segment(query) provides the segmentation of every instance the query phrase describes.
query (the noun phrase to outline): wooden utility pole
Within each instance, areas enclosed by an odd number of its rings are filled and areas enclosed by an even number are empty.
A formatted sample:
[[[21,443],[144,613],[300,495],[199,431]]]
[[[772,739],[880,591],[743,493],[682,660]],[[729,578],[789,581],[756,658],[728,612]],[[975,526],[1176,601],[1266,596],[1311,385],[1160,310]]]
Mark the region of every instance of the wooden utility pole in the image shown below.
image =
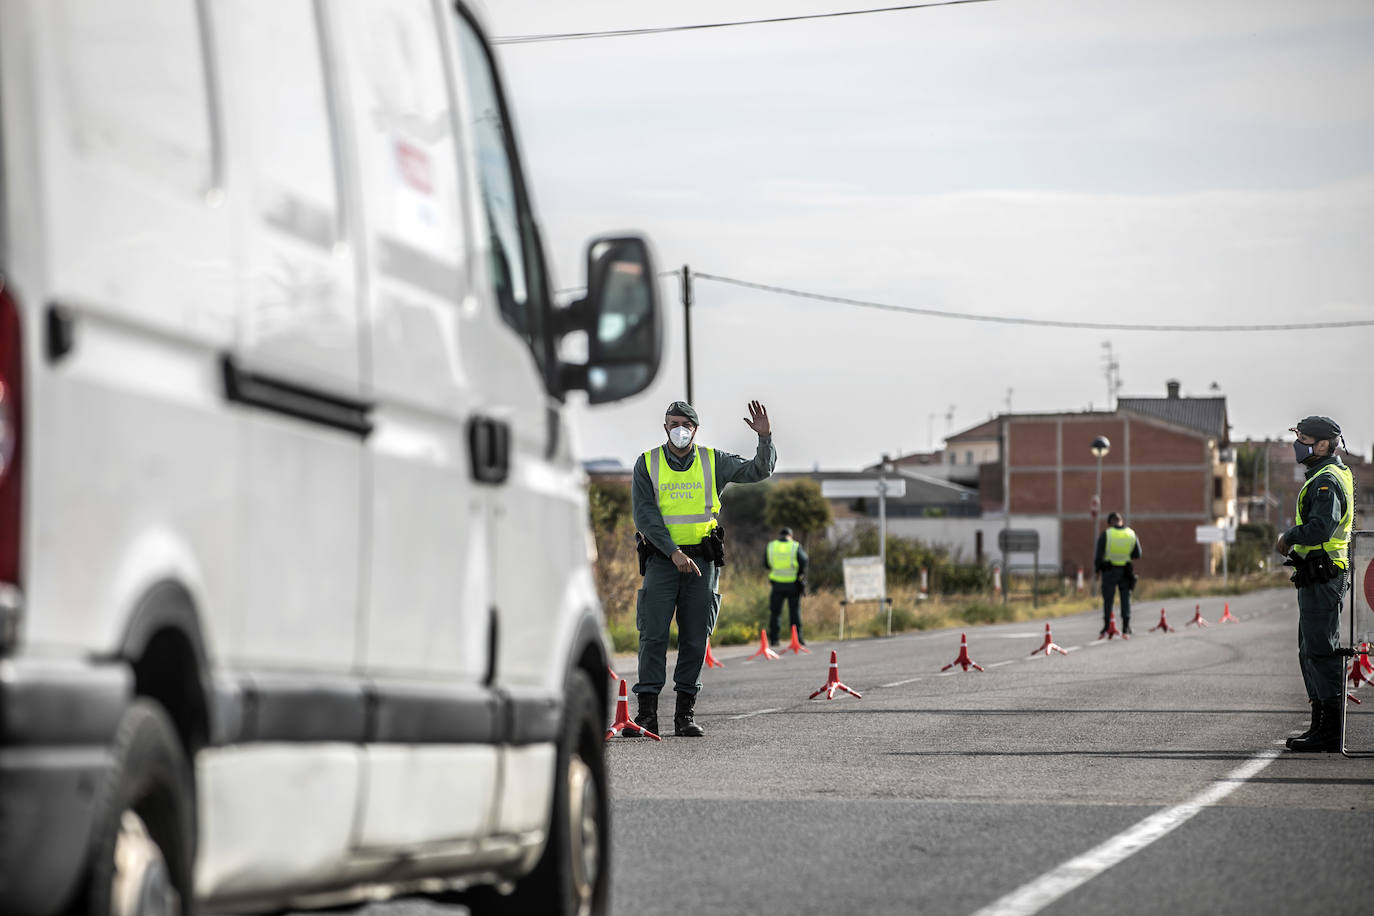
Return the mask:
[[[693,298],[691,273],[689,265],[683,265],[681,272],[681,294],[684,313],[684,319],[686,394],[687,403],[694,405],[693,394],[692,342],[691,321],[691,307]]]

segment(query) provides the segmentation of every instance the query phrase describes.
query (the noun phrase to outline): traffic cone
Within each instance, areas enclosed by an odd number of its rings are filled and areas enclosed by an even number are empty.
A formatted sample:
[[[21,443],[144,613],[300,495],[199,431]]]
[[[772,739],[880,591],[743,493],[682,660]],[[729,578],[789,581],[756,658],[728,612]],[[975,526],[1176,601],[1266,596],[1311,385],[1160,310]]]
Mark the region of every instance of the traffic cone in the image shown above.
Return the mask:
[[[1238,622],[1238,618],[1232,615],[1229,610],[1229,602],[1226,602],[1224,606],[1224,612],[1219,621],[1219,623],[1232,622]]]
[[[1158,624],[1150,629],[1151,632],[1158,630],[1162,630],[1166,633],[1175,632],[1175,628],[1174,628],[1168,624],[1166,616],[1165,609],[1161,607],[1161,616]]]
[[[947,670],[956,665],[962,666],[963,671],[967,672],[970,666],[980,671],[984,671],[984,668],[971,660],[968,653],[966,634],[961,633],[961,641],[959,653],[954,661],[942,667],[941,671]]]
[[[1104,631],[1103,636],[1099,637],[1109,640],[1116,636],[1120,636],[1124,640],[1128,638],[1118,628],[1115,619],[1114,611],[1109,614],[1109,619],[1108,624]]]
[[[627,737],[645,736],[661,742],[661,737],[639,726],[629,718],[627,692],[627,682],[621,678],[618,697],[616,704],[614,721],[605,736],[606,740],[623,735]]]
[[[749,657],[746,661],[750,661],[762,655],[767,659],[778,659],[781,657],[770,648],[765,629],[761,629],[760,633],[761,641],[759,650]]]
[[[708,668],[717,667],[725,667],[723,663],[719,662],[713,654],[709,638],[708,637],[704,660],[705,664]]]
[[[1369,656],[1371,649],[1370,643],[1362,643],[1360,652],[1358,656],[1366,680],[1374,684],[1374,663],[1371,663]]]
[[[1361,684],[1374,683],[1364,668],[1368,663],[1368,644],[1361,644],[1360,649],[1352,659],[1352,665],[1347,677],[1353,689],[1357,689]]]
[[[1195,614],[1194,618],[1184,625],[1196,625],[1200,627],[1205,627],[1209,626],[1208,622],[1203,618],[1200,612],[1200,604],[1195,605]]]
[[[610,679],[615,680],[619,680],[618,675],[614,671],[608,664],[607,668],[608,674]]]
[[[838,672],[837,653],[832,649],[828,675],[826,684],[810,695],[809,699],[814,699],[822,693],[826,694],[826,699],[832,699],[836,690],[842,690],[857,698],[861,698],[861,694],[839,681]]]
[[[1030,653],[1033,656],[1043,651],[1048,658],[1053,652],[1057,652],[1067,655],[1067,651],[1052,641],[1050,625],[1047,621],[1045,628],[1045,637],[1044,642],[1041,646]]]
[[[789,646],[782,651],[792,650],[795,654],[805,653],[811,655],[811,650],[802,645],[799,639],[796,625],[791,625],[791,640]]]

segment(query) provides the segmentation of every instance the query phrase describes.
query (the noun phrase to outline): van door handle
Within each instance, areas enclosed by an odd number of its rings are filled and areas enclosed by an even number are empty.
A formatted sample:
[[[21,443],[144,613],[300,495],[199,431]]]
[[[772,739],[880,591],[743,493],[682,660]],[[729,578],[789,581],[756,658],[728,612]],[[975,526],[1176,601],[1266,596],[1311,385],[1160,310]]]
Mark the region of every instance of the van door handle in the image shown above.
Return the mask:
[[[504,482],[508,478],[510,467],[510,449],[511,429],[507,422],[486,417],[474,416],[468,421],[468,440],[472,477],[479,482],[497,484]]]

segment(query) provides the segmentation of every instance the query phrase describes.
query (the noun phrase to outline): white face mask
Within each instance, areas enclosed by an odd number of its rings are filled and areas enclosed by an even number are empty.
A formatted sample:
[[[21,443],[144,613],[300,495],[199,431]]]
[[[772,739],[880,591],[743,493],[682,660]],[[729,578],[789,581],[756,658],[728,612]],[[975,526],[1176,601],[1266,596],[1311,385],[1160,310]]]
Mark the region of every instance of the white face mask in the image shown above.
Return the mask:
[[[669,441],[677,448],[686,448],[691,442],[695,431],[688,427],[682,426],[672,428],[669,432]]]

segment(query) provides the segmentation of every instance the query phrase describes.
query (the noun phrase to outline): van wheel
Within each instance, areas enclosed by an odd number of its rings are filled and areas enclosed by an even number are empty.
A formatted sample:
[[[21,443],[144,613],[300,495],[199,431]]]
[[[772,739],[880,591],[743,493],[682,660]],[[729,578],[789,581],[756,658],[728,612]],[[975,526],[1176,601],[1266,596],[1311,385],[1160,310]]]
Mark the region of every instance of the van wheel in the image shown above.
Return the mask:
[[[189,766],[170,717],[157,702],[138,698],[125,713],[117,731],[113,750],[116,762],[103,789],[94,821],[85,886],[71,913],[100,916],[190,916],[194,911],[192,873],[195,845],[195,806]]]
[[[484,888],[462,896],[462,901],[475,913],[538,913],[553,916],[600,916],[606,912],[610,874],[610,821],[604,747],[604,724],[591,680],[584,671],[573,671],[567,687],[564,723],[557,753],[556,779],[549,836],[544,854],[532,872],[519,881],[509,896]]]

